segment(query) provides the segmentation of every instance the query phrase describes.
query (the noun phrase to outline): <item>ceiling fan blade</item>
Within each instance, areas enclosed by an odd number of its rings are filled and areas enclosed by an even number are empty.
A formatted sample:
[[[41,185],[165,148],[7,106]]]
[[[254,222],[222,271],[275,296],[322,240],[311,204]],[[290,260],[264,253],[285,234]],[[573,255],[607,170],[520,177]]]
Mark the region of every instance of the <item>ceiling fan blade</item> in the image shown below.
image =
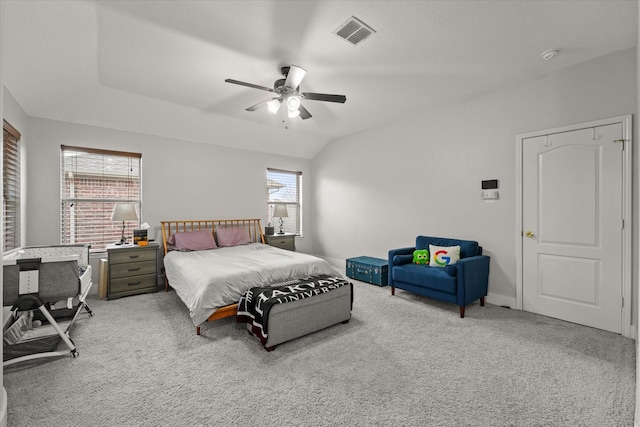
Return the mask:
[[[281,106],[278,104],[282,102],[280,98],[281,97],[275,97],[273,98],[267,99],[260,102],[250,107],[246,108],[246,111],[255,111],[265,106],[268,106],[271,112],[275,114],[279,108]],[[273,106],[270,105],[270,103],[275,100],[280,102],[275,104],[275,108],[276,109],[272,110]]]
[[[267,91],[273,92],[275,91],[271,88],[265,87],[266,86],[257,85],[250,83],[240,81],[232,79],[225,79],[225,82],[244,86]]]
[[[300,84],[307,72],[306,70],[300,67],[293,65],[291,65],[287,74],[286,80],[284,85],[294,90],[296,90]]]
[[[298,109],[298,110],[300,114],[300,118],[304,120],[311,118],[312,116],[309,112],[304,106],[300,105]]]
[[[342,95],[325,94],[319,93],[313,93],[305,92],[301,94],[304,99],[313,100],[333,102],[340,103],[346,103],[346,96]]]
[[[246,111],[255,111],[267,105],[267,103],[271,101],[273,99],[266,99],[250,107],[246,108]]]

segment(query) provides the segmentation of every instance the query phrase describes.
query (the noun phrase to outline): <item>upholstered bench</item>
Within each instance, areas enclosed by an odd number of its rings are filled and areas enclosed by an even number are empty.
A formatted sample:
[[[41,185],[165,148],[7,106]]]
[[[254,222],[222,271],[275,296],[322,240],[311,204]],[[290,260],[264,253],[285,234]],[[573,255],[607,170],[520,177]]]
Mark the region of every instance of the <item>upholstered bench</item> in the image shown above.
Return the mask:
[[[249,290],[240,301],[238,308],[237,321],[247,323],[247,329],[260,340],[266,350],[271,351],[280,344],[326,328],[341,323],[348,323],[351,317],[352,300],[353,294],[352,284],[341,278],[331,278],[327,277],[326,280],[340,280],[342,285],[326,290],[321,290],[303,282],[292,285],[284,285],[297,287],[300,291],[287,302],[273,304],[269,310],[266,318],[261,320],[248,308],[246,302],[260,300],[262,291],[270,289],[280,289],[280,287],[257,287]],[[300,298],[301,293],[306,295]]]

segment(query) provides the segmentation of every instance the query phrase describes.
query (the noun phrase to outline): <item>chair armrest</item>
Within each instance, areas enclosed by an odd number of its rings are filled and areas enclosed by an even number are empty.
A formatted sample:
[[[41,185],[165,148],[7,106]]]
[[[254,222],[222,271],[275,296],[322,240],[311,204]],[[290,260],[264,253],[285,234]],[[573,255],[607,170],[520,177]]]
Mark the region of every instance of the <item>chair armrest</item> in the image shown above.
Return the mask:
[[[394,257],[397,255],[405,255],[412,254],[416,247],[403,247],[405,248],[400,248],[389,250],[388,255],[388,285],[393,288],[394,287],[393,276],[393,267],[398,264],[394,264]]]
[[[415,250],[415,247],[404,247],[406,248],[401,248],[389,250],[388,257],[388,266],[390,270],[393,265],[401,265],[397,263],[394,263],[394,257],[397,255],[407,255],[411,254],[412,255]]]
[[[479,255],[458,260],[456,264],[457,271],[456,273],[458,285],[458,305],[465,305],[487,295],[488,291],[488,282],[490,262],[490,257],[486,255]]]

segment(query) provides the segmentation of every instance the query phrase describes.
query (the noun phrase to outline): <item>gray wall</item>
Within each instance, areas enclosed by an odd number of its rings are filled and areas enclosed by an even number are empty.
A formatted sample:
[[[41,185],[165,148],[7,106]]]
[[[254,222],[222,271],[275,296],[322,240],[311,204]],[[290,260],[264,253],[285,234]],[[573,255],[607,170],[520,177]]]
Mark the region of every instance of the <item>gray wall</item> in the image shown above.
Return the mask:
[[[59,244],[60,215],[59,208],[59,169],[60,145],[67,145],[137,152],[142,153],[142,175],[143,197],[141,220],[151,226],[150,237],[161,241],[160,220],[193,219],[261,218],[266,226],[266,167],[303,171],[303,185],[309,187],[310,164],[309,160],[236,149],[203,143],[198,143],[109,129],[35,118],[28,118],[29,141],[26,147],[28,163],[27,182],[27,245]],[[313,204],[310,200],[302,200],[306,207],[304,221],[306,230],[311,229]],[[304,237],[296,242],[301,251],[307,251],[312,247],[310,237]],[[311,192],[303,188],[303,196]]]
[[[318,208],[314,215],[315,253],[338,260],[361,255],[386,258],[388,249],[413,245],[418,234],[478,240],[492,258],[490,278],[490,300],[515,306],[516,263],[516,205],[516,135],[524,133],[605,118],[636,113],[636,49],[628,49],[549,75],[457,104],[421,112],[400,122],[330,142],[313,160],[313,202]],[[499,179],[500,200],[494,203],[483,202],[480,197],[481,180]],[[634,182],[637,183],[638,150],[634,143]],[[634,228],[638,230],[637,203],[635,199]],[[634,259],[634,289],[637,283],[637,259]],[[639,247],[634,238],[634,252]]]
[[[310,160],[235,149],[211,144],[191,142],[142,134],[29,117],[27,126],[28,140],[26,147],[27,168],[26,203],[26,221],[27,237],[24,245],[60,244],[60,190],[59,183],[60,145],[67,145],[136,152],[142,153],[142,177],[143,195],[141,221],[150,224],[149,238],[162,243],[160,224],[161,220],[259,218],[266,226],[266,167],[303,171],[304,224],[306,232],[311,229],[313,204],[308,196],[309,190]],[[91,256],[94,284],[90,293],[97,293],[99,282],[99,259],[106,255],[98,253]],[[307,252],[312,248],[310,232],[305,237],[295,239],[298,251]]]
[[[13,98],[5,91],[5,114],[23,134],[26,148],[26,245],[55,244],[59,243],[59,148],[61,144],[140,152],[143,156],[143,204],[142,221],[152,225],[151,235],[159,240],[159,222],[164,219],[254,217],[265,219],[264,173],[267,167],[302,170],[305,237],[296,241],[300,251],[318,254],[337,264],[352,256],[369,255],[384,258],[390,248],[412,245],[417,233],[477,239],[492,258],[489,298],[500,303],[515,304],[515,239],[520,230],[515,230],[515,189],[516,135],[523,133],[636,112],[636,50],[628,49],[546,76],[457,104],[419,113],[402,121],[333,141],[311,161],[130,132],[27,117]],[[500,180],[500,201],[485,204],[480,198],[480,180],[495,178]],[[640,150],[634,152],[634,183],[638,183],[638,158]],[[637,288],[637,260],[634,260],[634,296]],[[634,251],[638,249],[637,230],[634,235]],[[638,229],[637,213],[634,217],[634,231]],[[634,200],[634,212],[638,212],[638,200]]]

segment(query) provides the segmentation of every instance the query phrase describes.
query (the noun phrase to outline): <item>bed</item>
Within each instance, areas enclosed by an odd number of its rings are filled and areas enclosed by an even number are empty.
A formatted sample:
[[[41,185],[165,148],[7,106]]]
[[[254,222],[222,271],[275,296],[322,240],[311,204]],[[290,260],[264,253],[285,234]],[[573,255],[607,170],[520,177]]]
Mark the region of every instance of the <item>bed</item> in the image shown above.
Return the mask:
[[[187,307],[198,334],[203,323],[236,315],[239,300],[244,293],[252,287],[272,284],[312,275],[326,274],[343,277],[323,259],[310,255],[265,245],[260,219],[232,219],[230,220],[195,220],[161,221],[164,256],[165,291],[172,287]],[[213,234],[215,248],[209,248],[212,244],[208,240],[207,234]]]

